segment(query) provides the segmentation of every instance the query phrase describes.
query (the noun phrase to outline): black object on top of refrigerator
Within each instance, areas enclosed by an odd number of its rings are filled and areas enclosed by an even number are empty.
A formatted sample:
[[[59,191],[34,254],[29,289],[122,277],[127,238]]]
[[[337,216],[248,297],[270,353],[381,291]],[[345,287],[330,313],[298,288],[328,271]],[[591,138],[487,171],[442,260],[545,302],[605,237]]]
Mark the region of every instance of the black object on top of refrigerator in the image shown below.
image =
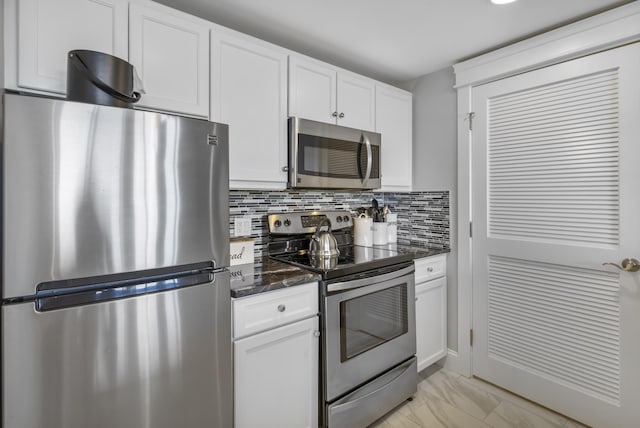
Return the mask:
[[[2,181],[2,427],[197,427],[208,426],[224,428],[232,425],[232,400],[229,272],[228,151],[228,127],[222,124],[165,114],[6,93],[3,100]]]

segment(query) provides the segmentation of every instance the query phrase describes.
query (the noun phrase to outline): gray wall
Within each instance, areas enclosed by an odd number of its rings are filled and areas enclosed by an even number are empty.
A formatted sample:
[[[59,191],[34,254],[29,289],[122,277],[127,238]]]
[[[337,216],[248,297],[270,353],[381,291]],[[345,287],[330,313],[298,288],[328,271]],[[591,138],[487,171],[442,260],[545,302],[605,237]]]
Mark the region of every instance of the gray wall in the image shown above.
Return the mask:
[[[413,190],[418,191],[450,191],[450,242],[451,252],[447,260],[448,290],[447,294],[448,304],[448,347],[453,350],[458,350],[457,337],[458,320],[457,293],[457,150],[457,109],[456,92],[453,87],[454,83],[454,73],[451,67],[421,77],[402,86],[413,93]]]

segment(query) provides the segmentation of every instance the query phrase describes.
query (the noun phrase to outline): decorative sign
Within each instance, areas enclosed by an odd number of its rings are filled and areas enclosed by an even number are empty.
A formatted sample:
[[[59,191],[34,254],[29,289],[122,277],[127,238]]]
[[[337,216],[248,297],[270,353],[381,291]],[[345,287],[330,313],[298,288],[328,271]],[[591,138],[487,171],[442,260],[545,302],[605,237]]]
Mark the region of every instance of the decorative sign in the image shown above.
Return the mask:
[[[230,246],[230,265],[232,266],[250,263],[254,263],[254,240],[251,238],[241,238],[239,239],[231,239]]]

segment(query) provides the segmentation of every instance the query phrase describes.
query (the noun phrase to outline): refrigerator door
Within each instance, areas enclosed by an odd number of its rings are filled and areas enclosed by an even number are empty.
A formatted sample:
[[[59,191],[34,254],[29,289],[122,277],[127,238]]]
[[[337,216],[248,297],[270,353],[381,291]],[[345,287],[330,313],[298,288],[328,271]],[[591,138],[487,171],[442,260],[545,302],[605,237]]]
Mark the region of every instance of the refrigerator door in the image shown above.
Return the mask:
[[[3,427],[58,428],[138,428],[143,427],[166,428],[227,428],[232,426],[232,371],[230,293],[228,271],[217,272],[209,283],[117,300],[42,312],[35,311],[33,302],[2,306],[3,386]]]
[[[19,95],[6,94],[4,98],[3,183],[3,299],[33,295],[38,283],[156,269],[207,262],[218,268],[229,265],[228,158],[228,126],[207,121],[164,114]]]

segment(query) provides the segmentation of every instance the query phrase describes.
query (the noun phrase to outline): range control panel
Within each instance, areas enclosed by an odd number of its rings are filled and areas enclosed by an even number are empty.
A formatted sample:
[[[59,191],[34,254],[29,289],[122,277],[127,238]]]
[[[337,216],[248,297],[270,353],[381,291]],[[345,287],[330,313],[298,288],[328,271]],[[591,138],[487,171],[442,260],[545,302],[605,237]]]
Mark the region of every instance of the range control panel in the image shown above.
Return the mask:
[[[319,211],[297,212],[290,212],[271,214],[268,217],[269,232],[273,235],[280,234],[301,234],[314,233],[317,226],[325,219],[329,219],[331,226],[331,230],[337,230],[346,228],[350,228],[353,224],[350,212],[343,210],[337,211]]]

